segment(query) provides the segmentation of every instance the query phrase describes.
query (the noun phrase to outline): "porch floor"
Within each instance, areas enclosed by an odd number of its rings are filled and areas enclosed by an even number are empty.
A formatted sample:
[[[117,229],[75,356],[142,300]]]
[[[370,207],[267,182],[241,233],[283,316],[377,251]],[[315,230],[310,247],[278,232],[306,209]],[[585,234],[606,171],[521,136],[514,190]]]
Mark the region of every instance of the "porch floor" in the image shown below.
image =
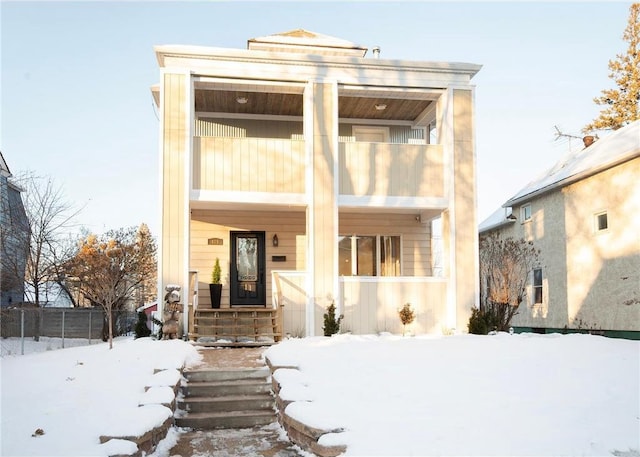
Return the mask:
[[[282,336],[280,321],[281,316],[277,308],[267,308],[244,307],[236,308],[196,309],[193,314],[188,338],[200,346],[207,347],[258,347],[272,345],[281,340]]]

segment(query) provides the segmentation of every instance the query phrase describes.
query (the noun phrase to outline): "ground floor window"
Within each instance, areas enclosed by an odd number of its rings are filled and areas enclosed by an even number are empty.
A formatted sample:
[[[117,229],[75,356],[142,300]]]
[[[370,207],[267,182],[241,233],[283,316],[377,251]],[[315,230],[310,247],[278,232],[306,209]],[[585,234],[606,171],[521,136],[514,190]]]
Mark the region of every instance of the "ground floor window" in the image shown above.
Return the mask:
[[[401,276],[401,243],[400,236],[378,235],[340,235],[339,240],[339,275],[344,276]]]

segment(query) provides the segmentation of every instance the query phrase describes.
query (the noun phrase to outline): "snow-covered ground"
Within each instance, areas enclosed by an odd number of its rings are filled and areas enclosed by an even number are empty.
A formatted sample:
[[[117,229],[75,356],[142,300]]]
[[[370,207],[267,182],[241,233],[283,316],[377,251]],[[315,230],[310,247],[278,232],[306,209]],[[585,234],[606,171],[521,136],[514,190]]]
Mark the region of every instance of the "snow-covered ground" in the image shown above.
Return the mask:
[[[169,373],[185,364],[196,364],[201,359],[196,349],[182,340],[156,341],[146,338],[136,340],[127,337],[116,339],[112,351],[105,343],[55,350],[62,342],[55,339],[42,339],[39,343],[25,340],[25,355],[4,355],[0,361],[1,378],[0,391],[1,430],[0,437],[0,455],[7,457],[12,456],[103,456],[126,451],[132,443],[122,442],[100,445],[99,435],[138,435],[163,422],[172,413],[168,408],[158,405],[137,406],[145,401],[144,386],[154,385],[154,369],[167,369]],[[19,339],[2,339],[3,354],[20,354],[21,346]],[[65,340],[65,347],[82,341]]]
[[[299,366],[300,373],[290,370],[276,371],[275,376],[281,384],[283,397],[298,400],[287,407],[287,413],[307,424],[326,429],[345,429],[340,433],[323,435],[321,444],[347,444],[347,455],[386,456],[413,455],[498,456],[640,456],[640,342],[585,335],[519,335],[499,334],[494,336],[463,335],[440,337],[355,336],[341,335],[330,338],[291,339],[269,349],[266,354],[274,364]]]
[[[347,455],[566,456],[640,456],[640,342],[583,335],[500,335],[492,336],[463,335],[440,337],[357,336],[341,335],[330,338],[290,339],[266,351],[275,364],[300,366],[300,372],[289,370],[276,375],[284,385],[282,394],[301,400],[290,405],[286,412],[310,425],[345,430],[322,438],[326,444],[347,443]],[[156,405],[137,407],[144,400],[144,387],[152,382],[154,369],[197,364],[200,358],[192,346],[181,341],[120,338],[110,352],[106,343],[56,350],[56,340],[29,344],[30,350],[44,351],[23,356],[7,355],[1,358],[1,417],[0,452],[1,456],[106,456],[115,449],[99,444],[98,437],[104,434],[134,434],[156,422],[163,422],[166,411]],[[166,457],[179,436],[174,430],[154,455]],[[2,340],[3,346],[16,354],[21,346],[13,340]]]

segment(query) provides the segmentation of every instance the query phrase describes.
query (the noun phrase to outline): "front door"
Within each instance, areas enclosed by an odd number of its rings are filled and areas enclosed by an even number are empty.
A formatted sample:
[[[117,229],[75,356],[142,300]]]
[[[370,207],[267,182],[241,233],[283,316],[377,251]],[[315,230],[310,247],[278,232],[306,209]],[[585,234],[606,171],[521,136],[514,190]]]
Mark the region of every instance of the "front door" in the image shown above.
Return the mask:
[[[231,232],[230,302],[231,306],[241,305],[248,306],[266,306],[265,267],[265,232]]]

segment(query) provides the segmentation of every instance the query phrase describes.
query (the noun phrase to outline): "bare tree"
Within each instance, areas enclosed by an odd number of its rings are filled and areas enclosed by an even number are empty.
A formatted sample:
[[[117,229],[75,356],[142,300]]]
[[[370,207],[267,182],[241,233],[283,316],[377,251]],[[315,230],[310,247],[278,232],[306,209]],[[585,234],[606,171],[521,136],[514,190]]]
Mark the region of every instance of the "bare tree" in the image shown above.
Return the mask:
[[[526,288],[531,273],[539,258],[540,251],[534,247],[532,242],[521,239],[508,238],[502,239],[498,234],[492,233],[480,240],[479,252],[481,293],[480,298],[480,317],[484,318],[490,330],[496,329],[502,331],[508,330],[511,320],[526,296]]]
[[[110,349],[113,345],[113,311],[122,308],[148,280],[156,275],[156,249],[155,240],[151,237],[147,227],[143,224],[138,231],[135,227],[110,231],[101,236],[90,234],[79,243],[75,255],[64,265],[65,277],[90,301],[101,306],[105,314],[106,334],[104,339],[109,341]]]
[[[28,301],[41,305],[56,279],[55,271],[65,260],[64,240],[68,231],[73,228],[73,220],[79,213],[81,209],[74,209],[72,205],[66,201],[61,187],[57,186],[50,177],[37,177],[33,172],[25,172],[18,175],[12,182],[20,188],[26,217],[15,219],[14,223],[23,224],[19,231],[14,227],[9,235],[3,233],[4,237],[10,236],[14,241],[8,245],[14,250],[19,249],[26,253],[26,265],[22,264],[16,252],[2,252],[3,269],[12,275],[11,281],[25,281],[25,295]]]

